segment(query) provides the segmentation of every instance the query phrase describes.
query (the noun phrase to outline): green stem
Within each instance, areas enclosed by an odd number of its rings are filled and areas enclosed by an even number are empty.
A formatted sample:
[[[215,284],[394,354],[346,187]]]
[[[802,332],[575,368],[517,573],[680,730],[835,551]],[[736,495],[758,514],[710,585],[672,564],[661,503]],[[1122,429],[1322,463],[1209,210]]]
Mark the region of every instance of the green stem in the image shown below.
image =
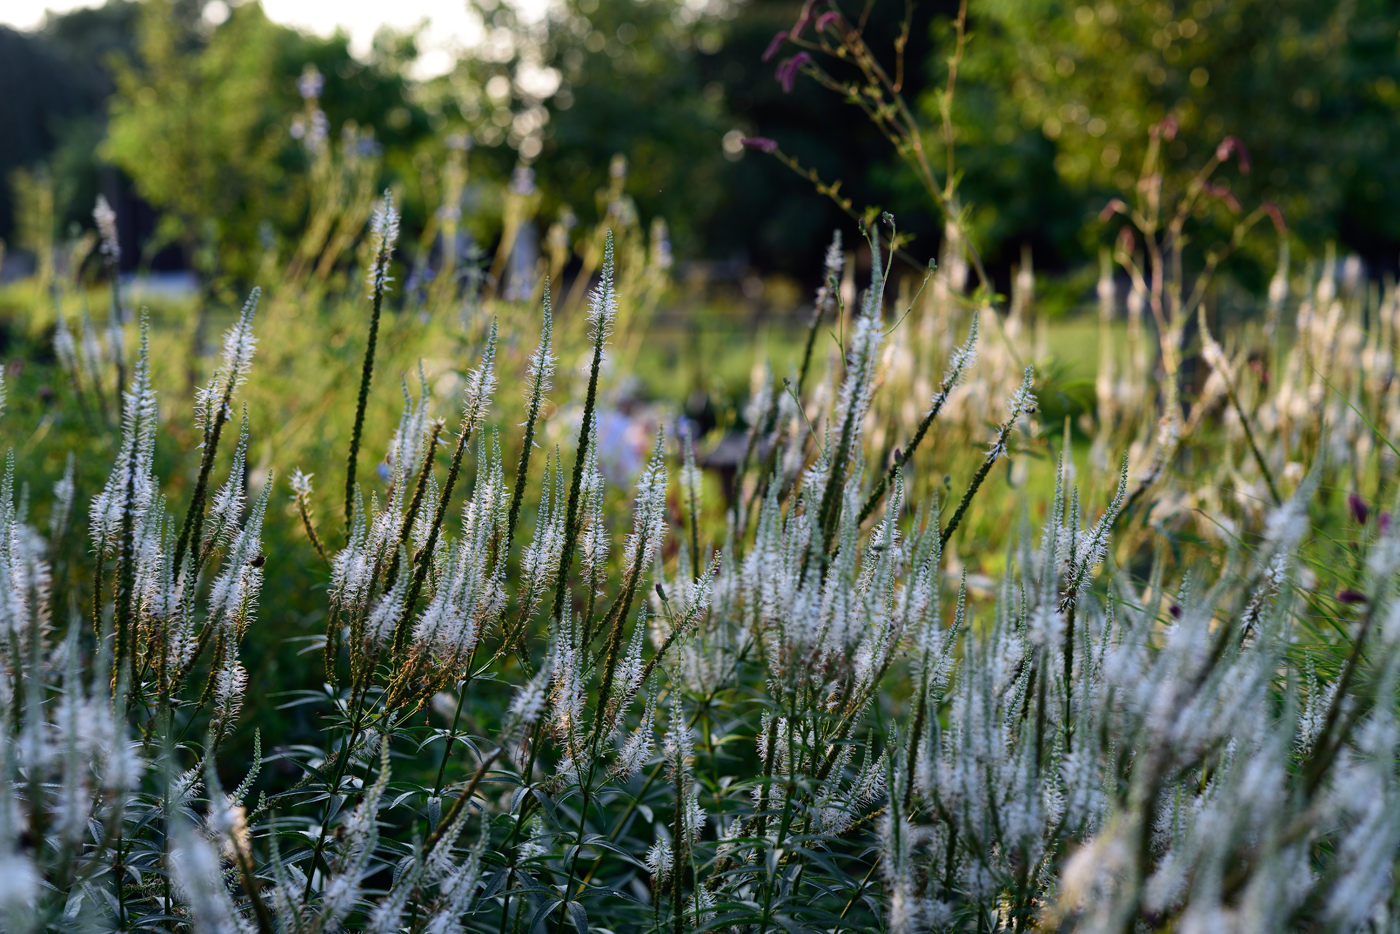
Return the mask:
[[[332,817],[332,810],[340,784],[352,755],[357,736],[362,724],[360,718],[363,710],[364,692],[356,699],[352,690],[352,699],[353,711],[351,725],[336,764],[336,770],[328,793],[326,805],[317,840],[313,853],[302,898],[303,902],[309,901],[317,863],[321,858],[327,838],[328,825]]]
[[[997,439],[992,448],[987,454],[962,498],[951,520],[942,531],[940,538],[940,550],[945,547],[962,520],[973,498],[993,466],[1005,450],[1007,440],[1020,414],[1019,409],[1013,411],[1011,416],[1000,428]]]
[[[359,389],[357,407],[347,461],[347,472],[345,492],[345,522],[347,538],[352,519],[357,463],[367,402],[371,383],[384,290],[383,286],[384,276],[378,275],[373,297],[373,307]],[[389,255],[389,243],[383,239],[375,261],[377,268],[387,266]]]
[[[433,459],[443,425],[440,421],[435,421],[432,426],[426,452],[422,463],[408,511],[402,523],[399,539],[400,546],[406,546],[412,531],[413,524],[418,514],[432,471]],[[400,569],[400,552],[396,548],[386,578],[384,588],[385,593],[392,589]]]
[[[541,404],[547,373],[552,324],[550,285],[547,279],[544,285],[543,301],[545,322],[543,327],[539,351],[539,366],[534,378],[523,439],[523,444],[511,504],[508,512],[505,555],[508,560],[526,487],[529,464],[534,441],[535,430]]]
[[[441,792],[446,768],[455,739],[455,735],[464,703],[466,690],[471,680],[471,669],[476,653],[476,646],[474,646],[468,660],[466,667],[467,675],[463,680],[459,688],[457,705],[450,730],[446,739],[443,755],[440,766],[434,786],[433,797],[438,797]]]
[[[894,457],[888,469],[881,478],[863,506],[856,523],[863,523],[873,512],[897,474],[910,460],[949,397],[949,392],[944,390],[936,397],[931,408],[919,425],[905,448]]]
[[[594,342],[594,353],[592,361],[569,496],[566,508],[564,531],[565,537],[556,584],[555,598],[552,615],[556,621],[561,620],[564,602],[567,597],[568,578],[580,529],[577,525],[578,504],[594,417],[598,380],[603,350],[603,330],[600,326]],[[612,284],[605,279],[609,289]]]

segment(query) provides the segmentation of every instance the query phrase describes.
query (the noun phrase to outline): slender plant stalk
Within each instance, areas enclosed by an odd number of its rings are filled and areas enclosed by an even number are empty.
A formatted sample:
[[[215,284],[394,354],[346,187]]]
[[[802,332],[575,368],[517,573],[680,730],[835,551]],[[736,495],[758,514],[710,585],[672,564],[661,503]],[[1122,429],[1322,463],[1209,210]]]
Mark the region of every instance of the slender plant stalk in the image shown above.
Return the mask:
[[[452,493],[459,475],[463,456],[474,431],[482,420],[494,380],[494,369],[497,332],[497,322],[493,319],[486,346],[483,351],[481,363],[468,388],[458,440],[424,548],[416,565],[399,622],[394,635],[394,660],[397,667],[405,656],[413,611],[426,579],[451,500]]]
[[[393,587],[400,569],[400,552],[407,544],[411,534],[413,525],[419,512],[432,471],[434,455],[443,426],[441,420],[435,420],[432,424],[423,462],[421,466],[409,507],[401,527],[398,543],[400,547],[395,549],[395,553],[385,577],[384,592],[388,592]]]
[[[121,535],[117,563],[117,577],[115,599],[115,618],[113,666],[113,689],[123,661],[129,661],[132,678],[135,684],[136,665],[132,607],[135,584],[134,529],[136,453],[140,445],[133,442],[133,452],[128,464],[127,482],[123,497]]]
[[[544,394],[548,389],[553,370],[552,337],[553,326],[550,285],[546,278],[543,295],[543,321],[539,346],[532,361],[532,376],[530,394],[522,444],[522,450],[516,473],[516,481],[508,514],[505,548],[505,554],[509,555],[527,483],[529,465],[534,442],[535,430]]]
[[[958,353],[945,376],[929,410],[921,421],[907,444],[901,451],[897,450],[889,466],[864,504],[858,518],[858,524],[864,522],[878,505],[896,475],[911,459],[931,426],[941,412],[952,392],[973,360],[978,331],[978,318],[975,313],[972,319],[968,341]]]
[[[591,439],[596,402],[598,379],[602,361],[604,345],[610,329],[615,311],[613,234],[610,228],[606,235],[603,267],[600,284],[594,294],[591,316],[593,323],[593,355],[581,423],[575,463],[565,513],[564,542],[557,579],[552,618],[557,622],[561,620],[568,589],[568,579],[580,530],[578,526],[578,504],[587,453]]]
[[[330,563],[323,544],[316,530],[310,504],[306,496],[298,491],[296,499],[300,518],[309,540],[323,563]]]
[[[829,556],[839,523],[847,471],[859,422],[865,415],[860,399],[873,375],[875,363],[870,352],[860,350],[854,362],[855,370],[846,377],[851,388],[839,441],[831,461],[829,474],[817,517],[817,523],[822,535],[822,554]],[[867,306],[861,313],[872,317],[878,322],[883,301],[885,277],[889,271],[882,265],[878,236],[866,228],[867,237],[872,253],[872,282],[865,300]],[[807,564],[804,559],[804,576]]]
[[[219,396],[216,408],[206,414],[206,428],[203,441],[203,453],[197,482],[176,543],[172,567],[176,576],[183,575],[183,560],[187,549],[198,551],[209,481],[224,425],[227,421],[233,392],[246,374],[247,359],[237,355],[232,361],[226,360],[227,372],[217,374],[211,387]],[[251,323],[261,295],[261,289],[255,287],[244,305],[239,324],[246,336],[251,336]],[[193,581],[195,574],[191,574],[187,579]]]
[[[696,482],[699,476],[695,463],[691,433],[687,429],[683,435],[684,458],[683,462],[686,493],[688,502],[690,534],[692,580],[698,580],[700,576],[699,533],[699,509]]]
[[[372,311],[359,388],[356,412],[348,454],[345,493],[345,530],[348,538],[352,515],[357,463],[367,402],[372,378],[378,331],[384,295],[390,281],[387,273],[398,232],[398,217],[391,194],[386,190],[380,206],[376,211],[373,222],[373,232],[376,239],[375,261],[370,277],[372,292]]]
[[[940,538],[940,549],[945,548],[949,539],[958,527],[973,498],[993,466],[1005,451],[1010,434],[1020,416],[1030,401],[1029,392],[1033,371],[1031,367],[1027,367],[1021,389],[1014,398],[1010,415],[999,429],[997,437],[992,447],[987,453],[959,503],[952,518],[942,532]]]
[[[798,399],[802,398],[809,372],[817,335],[826,310],[827,301],[818,300],[808,330],[803,352],[795,394]],[[830,303],[836,306],[839,314],[841,312],[840,303],[840,284],[833,275],[826,283],[827,294],[832,296]],[[839,238],[835,245],[839,248]]]

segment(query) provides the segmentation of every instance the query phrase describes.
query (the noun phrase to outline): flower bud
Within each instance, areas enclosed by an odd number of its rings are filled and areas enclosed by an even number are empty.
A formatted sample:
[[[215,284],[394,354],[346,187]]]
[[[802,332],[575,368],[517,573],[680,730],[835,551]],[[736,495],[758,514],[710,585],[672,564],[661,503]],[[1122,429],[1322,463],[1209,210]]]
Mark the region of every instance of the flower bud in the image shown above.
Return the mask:
[[[762,137],[745,137],[741,139],[741,145],[746,148],[758,150],[770,154],[776,152],[778,148],[778,144],[773,139]]]
[[[1351,515],[1358,525],[1364,526],[1367,522],[1369,515],[1369,508],[1367,502],[1358,494],[1353,492],[1348,494],[1347,501],[1348,507]]]
[[[773,58],[781,46],[788,38],[788,31],[784,30],[776,33],[760,59],[764,62],[767,62]]]

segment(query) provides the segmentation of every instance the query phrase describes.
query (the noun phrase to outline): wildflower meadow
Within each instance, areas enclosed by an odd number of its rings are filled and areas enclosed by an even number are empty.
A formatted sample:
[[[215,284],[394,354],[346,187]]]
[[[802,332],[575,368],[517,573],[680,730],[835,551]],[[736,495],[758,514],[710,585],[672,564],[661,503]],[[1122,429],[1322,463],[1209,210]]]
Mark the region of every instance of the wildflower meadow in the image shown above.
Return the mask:
[[[732,150],[777,165],[842,213],[789,315],[699,337],[672,310],[722,319],[724,300],[690,294],[666,222],[638,211],[625,159],[612,161],[596,220],[547,227],[527,268],[519,263],[540,195],[527,164],[497,185],[498,238],[458,249],[471,150],[462,136],[421,164],[437,208],[354,130],[316,136],[323,76],[308,66],[299,89],[305,207],[293,238],[242,242],[226,267],[207,238],[201,289],[172,298],[122,274],[121,213],[98,196],[88,226],[45,237],[35,274],[0,287],[7,357],[0,438],[0,929],[9,932],[556,934],[560,932],[1386,932],[1400,930],[1400,437],[1400,290],[1330,244],[1312,252],[1278,202],[1241,193],[1253,165],[1242,135],[1172,155],[1184,118],[1166,115],[1141,128],[1129,184],[1084,222],[1101,238],[1076,279],[1082,314],[1055,319],[1029,247],[1000,287],[955,160],[955,78],[933,123],[903,94],[904,53],[871,46],[856,10],[809,2],[766,49],[781,88],[805,80],[858,104],[914,178],[907,204],[866,210],[778,138],[746,133]],[[734,400],[717,415],[688,402],[684,374],[704,369]],[[1262,271],[1247,315],[1232,308],[1246,256]],[[955,74],[969,39],[966,5],[948,22]],[[937,217],[937,245],[901,229],[911,215]]]

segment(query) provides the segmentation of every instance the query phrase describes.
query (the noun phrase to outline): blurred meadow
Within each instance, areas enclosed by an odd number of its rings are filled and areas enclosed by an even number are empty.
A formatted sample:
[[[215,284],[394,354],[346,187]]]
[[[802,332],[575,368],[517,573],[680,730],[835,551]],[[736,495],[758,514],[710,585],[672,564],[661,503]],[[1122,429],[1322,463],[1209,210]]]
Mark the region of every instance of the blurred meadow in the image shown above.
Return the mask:
[[[662,484],[652,620],[670,613],[668,575],[698,582],[712,548],[738,561],[803,490],[825,490],[820,562],[837,561],[847,534],[890,545],[881,517],[943,530],[935,572],[946,603],[963,586],[949,640],[1002,632],[1031,563],[1032,528],[1072,538],[1109,506],[1111,536],[1087,559],[1069,545],[1063,744],[1074,731],[1074,595],[1141,613],[1148,642],[1218,594],[1268,580],[1291,595],[1289,629],[1262,670],[1280,671],[1268,703],[1327,723],[1290,748],[1303,775],[1316,741],[1335,758],[1361,713],[1391,707],[1388,651],[1358,667],[1400,485],[1400,8],[1376,0],[553,0],[541,13],[490,0],[465,0],[481,39],[441,73],[417,65],[420,34],[383,29],[359,58],[345,35],[317,36],[271,21],[255,0],[113,0],[0,32],[0,359],[4,360],[3,446],[13,451],[14,513],[35,526],[60,528],[48,491],[73,469],[69,505],[98,495],[118,457],[131,456],[121,405],[147,332],[160,409],[151,469],[174,516],[201,511],[211,464],[251,504],[267,492],[257,622],[239,636],[250,689],[219,761],[187,756],[237,786],[255,749],[269,754],[260,785],[274,790],[363,764],[359,801],[379,757],[338,700],[344,744],[331,754],[329,715],[304,698],[336,686],[346,553],[359,521],[401,507],[406,482],[436,495],[462,400],[492,357],[498,389],[475,437],[501,449],[450,462],[460,493],[484,488],[493,464],[521,465],[523,529],[546,527],[589,431],[618,554],[654,456],[682,479]],[[946,882],[937,867],[883,876],[897,856],[889,820],[957,822],[912,792],[858,799],[884,821],[882,856],[848,836],[853,869],[837,884],[789,876],[787,929],[1053,929],[1067,917],[1052,894],[1074,848],[1096,844],[1061,823],[1033,859],[1006,843],[979,852],[996,884]],[[870,708],[826,735],[914,787],[919,729],[952,729],[951,700],[926,719],[915,661],[893,663],[871,689]],[[582,614],[585,652],[596,598],[619,590],[595,664],[612,665],[639,572],[593,568],[556,602],[526,650],[505,639],[477,676],[511,684],[557,663],[561,605]],[[662,925],[661,894],[678,931],[725,925],[702,901],[698,857],[687,910],[642,840],[607,883],[637,902],[594,921],[624,931]],[[246,426],[246,459],[190,419],[259,288],[255,376],[239,386],[228,424]],[[429,786],[431,842],[474,659],[412,708],[433,711],[419,747],[448,738],[438,759],[403,762],[402,779]],[[569,916],[592,778],[556,901],[512,909],[509,875],[498,930],[554,930]],[[775,721],[738,703],[691,723],[761,749],[773,782]],[[1172,925],[1195,894],[1143,908],[1151,893],[1101,903],[1127,906],[1103,930],[1206,930]],[[121,617],[102,591],[104,551],[93,580],[59,573],[68,614]],[[404,472],[410,414],[430,398],[434,428],[420,475]],[[418,562],[413,512],[381,553],[386,602],[403,559]],[[340,773],[287,919],[309,912]],[[1309,901],[1274,930],[1355,930]],[[502,587],[525,588],[535,566],[492,539]],[[544,308],[553,314],[554,389],[535,393]],[[767,931],[775,891],[757,887],[734,930]],[[466,714],[463,736],[513,721],[501,696]],[[1339,880],[1349,865],[1317,831],[1316,879]],[[345,451],[359,424],[358,520],[351,519]],[[716,828],[704,897],[721,898],[726,856]],[[705,785],[705,806],[741,807],[731,775]],[[229,884],[245,922],[255,913],[256,884]],[[1269,561],[1286,538],[1297,556],[1289,584]],[[71,539],[52,551],[55,569],[92,556]],[[397,859],[423,842],[410,821],[394,830]],[[527,817],[516,801],[501,853],[518,846]],[[347,648],[361,704],[376,676]],[[144,924],[173,931],[170,888]],[[1300,501],[1308,533],[1279,533],[1282,515]],[[364,875],[386,892],[399,880],[389,861]],[[897,908],[901,885],[925,888],[919,910]],[[603,355],[600,294],[616,303]],[[656,832],[683,853],[683,818]],[[752,794],[765,841],[768,785]],[[1183,756],[1204,788],[1216,767]],[[1208,607],[1202,633],[1236,618]],[[295,470],[315,478],[314,492],[287,485]]]

